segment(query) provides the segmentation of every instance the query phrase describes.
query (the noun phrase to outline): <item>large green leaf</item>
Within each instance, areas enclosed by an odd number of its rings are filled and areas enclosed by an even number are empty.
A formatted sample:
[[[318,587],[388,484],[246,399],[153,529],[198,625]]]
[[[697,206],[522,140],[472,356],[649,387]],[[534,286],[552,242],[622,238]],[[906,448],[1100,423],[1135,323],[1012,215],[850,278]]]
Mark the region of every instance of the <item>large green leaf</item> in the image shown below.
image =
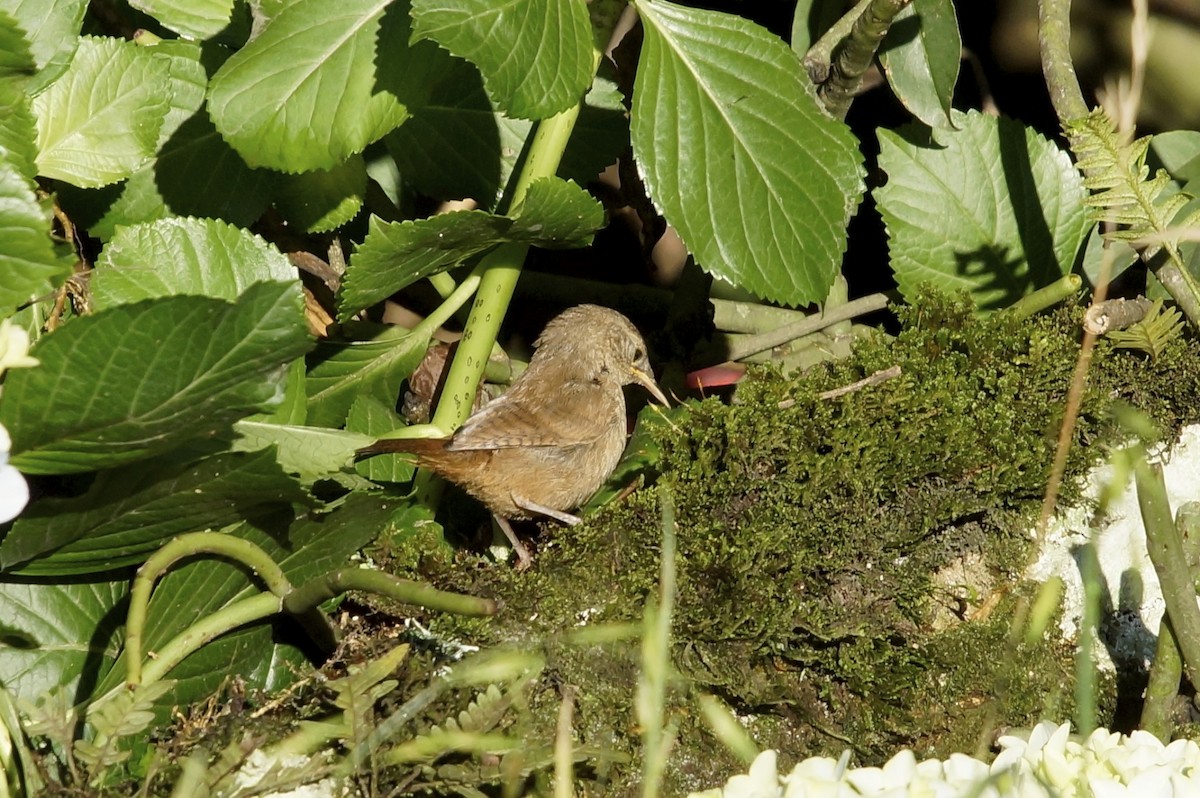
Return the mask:
[[[394,411],[395,401],[385,402],[367,394],[356,397],[347,417],[347,430],[365,434],[372,441],[406,425],[405,421]],[[376,456],[355,464],[358,473],[376,482],[405,482],[412,479],[415,468],[412,458],[399,455]]]
[[[228,25],[233,8],[233,0],[131,0],[130,4],[152,16],[168,28],[186,36],[198,39],[207,39],[217,34]]]
[[[351,555],[394,523],[392,519],[400,505],[394,500],[354,494],[338,509],[330,513],[302,517],[293,521],[290,515],[230,527],[228,533],[258,544],[278,563],[295,586],[348,563]],[[278,689],[295,680],[304,659],[294,644],[302,632],[281,639],[279,626],[265,623],[236,632],[209,643],[167,675],[176,684],[163,709],[169,709],[171,703],[186,704],[212,695],[231,674],[237,674],[253,689]],[[176,568],[160,582],[151,599],[146,628],[145,651],[157,650],[199,618],[205,617],[262,588],[243,568],[205,557]],[[96,691],[102,693],[119,685],[124,675],[124,654],[100,682]]]
[[[955,111],[952,116],[957,132],[909,126],[897,132],[880,130],[880,166],[887,174],[887,184],[874,192],[888,232],[892,268],[902,293],[908,298],[925,282],[948,291],[969,290],[981,310],[1006,307],[1026,294],[1070,272],[1089,225],[1082,180],[1066,153],[1031,129],[1012,120]]]
[[[18,698],[35,704],[56,687],[65,687],[72,703],[86,698],[96,679],[109,671],[118,654],[123,616],[118,607],[128,594],[129,580],[61,583],[50,583],[26,580],[6,581],[0,579],[0,605],[5,609],[0,623],[0,683]]]
[[[961,38],[952,0],[914,0],[897,14],[880,49],[879,57],[892,90],[910,112],[931,127],[952,128],[950,115],[952,98],[961,62]]]
[[[34,122],[23,93],[9,81],[0,81],[0,275],[0,318],[8,317],[17,306],[50,290],[55,283],[69,273],[71,264],[56,255],[50,235],[51,211],[47,203],[38,200],[36,193],[34,157]]]
[[[121,228],[102,251],[91,281],[94,303],[97,309],[159,297],[187,294],[234,300],[250,286],[261,281],[296,281],[296,271],[286,256],[257,236],[245,230],[217,220],[170,218],[151,223]]]
[[[452,53],[475,64],[483,75],[489,96],[508,116],[526,119],[544,119],[575,105],[586,91],[593,73],[592,38],[585,0],[509,0],[501,4],[488,0],[461,0],[452,4],[436,0],[413,0],[414,36],[436,41]]]
[[[532,183],[523,204],[516,216],[502,216],[480,211],[457,211],[423,219],[400,222],[384,222],[373,216],[367,237],[351,259],[338,294],[339,319],[346,320],[360,310],[423,278],[448,269],[468,258],[504,242],[517,241],[547,248],[576,248],[588,245],[594,232],[604,223],[603,209],[580,186],[554,178],[544,178]]]
[[[39,153],[37,163],[41,174],[83,187],[97,187],[122,180],[153,156],[171,100],[170,66],[166,60],[155,56],[149,49],[116,39],[84,37],[68,70],[44,92],[34,99],[34,112],[37,119]]]
[[[236,303],[196,296],[175,296],[119,306],[78,319],[39,340],[31,352],[43,363],[39,368],[19,370],[8,375],[0,405],[0,421],[12,435],[13,464],[27,473],[70,473],[92,470],[147,458],[191,438],[227,432],[233,421],[257,410],[269,408],[281,401],[287,365],[310,348],[299,285],[264,281],[245,290]]]
[[[32,92],[40,89],[61,75],[70,62],[79,41],[78,37],[88,0],[5,0],[2,10],[14,19],[24,32],[30,43],[30,50],[40,73],[27,89]]]
[[[382,330],[371,339],[343,341],[329,339],[321,340],[310,358],[310,369],[307,383],[309,423],[317,426],[340,427],[345,423],[348,411],[357,396],[369,395],[386,402],[395,402],[402,382],[418,365],[428,345],[428,338],[396,326]]]
[[[139,563],[173,535],[219,528],[246,519],[248,510],[266,504],[306,503],[309,499],[297,482],[282,471],[271,448],[249,454],[228,453],[186,464],[169,458],[102,472],[85,494],[77,498],[36,501],[23,513],[0,545],[0,570],[13,570],[17,565],[24,575],[53,575],[95,573]]]
[[[484,209],[493,209],[507,187],[523,153],[533,125],[530,121],[506,117],[488,98],[476,67],[435,48],[433,56],[445,65],[430,78],[431,98],[413,110],[413,118],[386,137],[387,145],[407,183],[423,193],[442,199],[474,198]],[[609,164],[614,163],[628,142],[628,126],[623,100],[612,79],[598,76],[587,95],[557,174],[581,183],[590,181]]]
[[[631,130],[635,155],[652,199],[705,270],[764,297],[794,306],[823,299],[839,270],[846,241],[846,225],[862,196],[861,156],[849,128],[822,112],[798,57],[782,41],[749,21],[731,15],[687,8],[661,0],[636,2],[646,32],[634,88]]]
[[[294,175],[284,175],[277,181],[274,204],[292,228],[305,232],[328,232],[348,222],[356,216],[363,204],[367,186],[367,173],[365,164],[361,156],[356,155],[330,170],[321,170]]]
[[[335,4],[322,0],[295,0],[271,19],[262,32],[222,65],[210,82],[209,112],[217,129],[249,164],[290,172],[330,169],[403,122],[408,112],[401,99],[403,81],[416,79],[418,69],[409,65],[409,23],[406,4],[389,0],[343,0]]]

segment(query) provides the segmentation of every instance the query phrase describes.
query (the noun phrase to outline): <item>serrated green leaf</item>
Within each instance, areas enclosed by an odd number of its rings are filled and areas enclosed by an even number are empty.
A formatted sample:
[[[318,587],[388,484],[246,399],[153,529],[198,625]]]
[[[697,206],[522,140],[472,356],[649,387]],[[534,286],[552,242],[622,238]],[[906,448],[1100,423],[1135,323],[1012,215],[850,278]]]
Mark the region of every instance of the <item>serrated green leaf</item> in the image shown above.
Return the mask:
[[[414,0],[412,7],[414,36],[439,42],[448,51],[475,64],[483,76],[489,96],[508,116],[526,119],[545,119],[576,104],[588,88],[593,72],[592,38],[586,3],[581,0],[510,0],[500,5],[490,0],[461,0],[453,4],[435,0]]]
[[[83,37],[69,69],[32,103],[38,130],[38,165],[40,174],[83,187],[98,187],[124,179],[153,156],[171,97],[168,62],[131,43],[109,38]]]
[[[176,296],[119,306],[77,319],[40,339],[30,352],[41,361],[41,367],[10,372],[0,402],[0,421],[12,435],[12,464],[31,474],[82,472],[139,460],[178,446],[183,440],[225,432],[234,421],[257,410],[271,408],[281,400],[287,365],[312,346],[303,315],[300,286],[270,282],[251,286],[233,303],[200,296]]]
[[[5,0],[4,11],[13,18],[24,32],[36,65],[40,72],[26,87],[27,92],[35,93],[60,76],[67,68],[77,47],[79,34],[87,4],[86,0]]]
[[[1012,120],[956,111],[953,115],[958,131],[929,131],[910,126],[895,132],[880,130],[880,165],[888,174],[887,184],[874,192],[888,231],[892,268],[902,293],[911,298],[921,284],[930,283],[946,291],[969,290],[980,309],[999,309],[1070,272],[1090,223],[1084,205],[1086,190],[1067,154],[1032,130]]]
[[[0,231],[0,275],[0,319],[9,316],[17,306],[48,291],[70,272],[71,264],[56,255],[50,233],[51,211],[47,203],[39,201],[36,194],[34,155],[34,122],[24,95],[17,87],[6,81],[0,81]]]
[[[388,403],[371,396],[364,395],[355,398],[347,417],[347,429],[367,436],[370,442],[407,424],[394,410],[395,402]],[[405,482],[412,479],[415,469],[412,459],[396,455],[376,456],[357,463],[355,467],[359,474],[378,482]]]
[[[294,586],[348,563],[350,556],[394,523],[390,520],[402,505],[393,500],[358,494],[349,496],[343,505],[332,512],[295,518],[289,513],[228,528],[228,533],[255,543],[278,563]],[[301,633],[292,625],[259,624],[210,642],[167,675],[176,683],[169,700],[159,705],[160,721],[174,704],[188,704],[211,695],[232,672],[254,689],[279,689],[294,681],[306,662],[297,647]],[[201,558],[172,570],[158,585],[151,600],[146,624],[145,651],[155,651],[198,619],[260,591],[262,587],[246,570],[212,558]],[[100,679],[95,691],[99,695],[119,685],[124,676],[124,654]]]
[[[319,427],[284,425],[259,421],[243,420],[235,423],[234,428],[238,436],[233,448],[238,451],[255,451],[269,447],[275,447],[277,461],[285,471],[299,475],[302,480],[309,482],[343,470],[351,463],[356,450],[373,442],[375,438],[358,432]]]
[[[290,173],[332,168],[402,123],[408,114],[402,101],[403,81],[415,79],[409,68],[409,23],[406,3],[389,0],[346,0],[332,5],[324,0],[296,0],[270,19],[263,31],[222,65],[210,82],[209,113],[217,129],[250,166],[264,166]]]
[[[747,20],[725,14],[690,9],[660,0],[637,2],[645,34],[634,90],[631,131],[635,155],[651,197],[705,270],[768,299],[794,305],[823,299],[840,267],[848,222],[862,196],[861,156],[849,128],[823,114],[797,56],[781,41]]]
[[[330,231],[348,222],[355,217],[363,205],[367,184],[366,166],[361,156],[355,155],[331,169],[282,176],[277,180],[274,204],[290,225],[305,232],[314,233]]]
[[[86,674],[89,684],[110,670],[115,659],[121,635],[120,624],[123,616],[115,611],[128,592],[128,577],[113,581],[52,583],[24,580],[17,582],[0,579],[0,604],[6,609],[0,624],[0,632],[5,644],[0,647],[0,682],[15,698],[35,703],[57,686],[66,686],[73,691]]]
[[[961,62],[961,38],[952,0],[915,0],[896,15],[880,49],[879,57],[889,84],[897,97],[914,116],[932,127],[952,129],[951,104]]]
[[[309,503],[309,497],[296,481],[282,471],[270,448],[249,454],[227,453],[188,464],[160,459],[152,469],[143,464],[102,472],[86,493],[78,498],[36,501],[26,509],[0,545],[0,570],[17,570],[24,575],[58,575],[96,573],[139,563],[168,539],[182,533],[220,528],[245,518],[249,510],[267,504]]]
[[[402,382],[418,365],[429,343],[428,338],[415,335],[409,330],[394,327],[385,329],[369,340],[347,341],[321,340],[310,358],[310,369],[307,387],[309,423],[316,426],[341,427],[354,400],[358,395],[371,395],[385,402],[395,402]]]
[[[253,284],[264,281],[296,282],[296,272],[287,257],[256,235],[227,223],[211,219],[172,218],[150,223],[121,228],[102,251],[91,280],[93,302],[96,310],[158,297],[188,294],[234,300]]]
[[[603,210],[587,193],[574,184],[554,178],[544,178],[533,183],[517,216],[507,217],[476,210],[451,212],[423,219],[389,223],[372,216],[367,237],[351,259],[337,297],[339,318],[344,321],[360,310],[423,278],[448,269],[475,255],[504,242],[517,241],[548,248],[569,248],[586,246],[595,230],[603,224]]]
[[[22,82],[36,73],[37,69],[28,40],[19,24],[6,10],[0,9],[0,78]]]
[[[190,38],[207,39],[222,31],[229,23],[233,8],[233,0],[129,0],[132,6],[152,16],[168,28]]]
[[[590,245],[594,232],[604,225],[604,209],[582,188],[573,182],[550,178],[542,178],[531,183],[508,235],[509,240],[524,241],[546,249],[564,249],[581,248]]]
[[[434,47],[433,56],[445,65],[430,77],[431,99],[413,109],[413,118],[384,138],[406,181],[424,194],[443,199],[475,198],[485,210],[494,208],[509,184],[534,123],[505,116],[487,96],[475,67]],[[614,163],[628,142],[628,123],[620,92],[603,66],[587,95],[557,174],[581,183],[591,180],[608,165]]]

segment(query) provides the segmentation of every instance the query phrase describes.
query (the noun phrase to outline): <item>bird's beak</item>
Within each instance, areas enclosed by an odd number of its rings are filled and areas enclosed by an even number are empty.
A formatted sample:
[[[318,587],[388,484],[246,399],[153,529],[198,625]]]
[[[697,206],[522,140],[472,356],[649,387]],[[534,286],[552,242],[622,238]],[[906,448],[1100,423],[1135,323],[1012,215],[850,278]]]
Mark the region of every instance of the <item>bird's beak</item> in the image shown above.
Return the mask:
[[[669,407],[670,403],[649,372],[637,366],[632,366],[631,373],[634,381],[646,389],[651,395],[665,406]]]

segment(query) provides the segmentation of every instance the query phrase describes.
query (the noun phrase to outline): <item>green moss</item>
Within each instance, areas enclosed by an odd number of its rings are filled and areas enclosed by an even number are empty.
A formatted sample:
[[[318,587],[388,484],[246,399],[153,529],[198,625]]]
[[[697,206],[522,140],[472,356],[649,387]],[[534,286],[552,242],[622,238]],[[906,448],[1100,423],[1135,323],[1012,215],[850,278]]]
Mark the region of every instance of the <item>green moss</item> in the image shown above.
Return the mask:
[[[786,760],[852,748],[862,764],[878,764],[904,744],[934,756],[974,748],[998,726],[1029,726],[1044,715],[1062,718],[1070,714],[1071,652],[1049,641],[1026,649],[1008,645],[1012,600],[1001,600],[985,621],[962,623],[990,598],[1010,592],[1029,557],[1027,530],[1041,502],[1078,350],[1078,308],[1024,321],[999,314],[980,320],[964,301],[929,295],[903,313],[903,332],[861,344],[851,359],[790,377],[767,369],[753,374],[729,405],[709,398],[673,409],[652,431],[660,453],[658,484],[608,506],[575,529],[549,528],[533,572],[471,568],[444,574],[446,587],[499,596],[507,605],[503,617],[488,622],[438,619],[438,630],[482,645],[532,645],[546,651],[553,680],[579,686],[581,740],[608,739],[637,755],[632,708],[638,661],[634,644],[574,645],[568,633],[579,626],[639,620],[646,597],[657,590],[660,540],[658,492],[669,485],[677,502],[678,536],[675,662],[689,689],[711,690],[749,718],[761,745],[780,748]],[[1198,418],[1200,361],[1195,343],[1179,340],[1155,361],[1100,346],[1093,363],[1064,483],[1064,502],[1079,500],[1075,482],[1120,436],[1107,411],[1114,399],[1126,400],[1153,416],[1165,435]],[[691,712],[684,691],[673,705],[682,726],[677,761],[666,789],[672,793],[721,781],[733,765]],[[895,365],[900,377],[832,399],[819,395]],[[532,702],[552,729],[558,694]],[[633,771],[605,789],[619,791],[637,782]]]

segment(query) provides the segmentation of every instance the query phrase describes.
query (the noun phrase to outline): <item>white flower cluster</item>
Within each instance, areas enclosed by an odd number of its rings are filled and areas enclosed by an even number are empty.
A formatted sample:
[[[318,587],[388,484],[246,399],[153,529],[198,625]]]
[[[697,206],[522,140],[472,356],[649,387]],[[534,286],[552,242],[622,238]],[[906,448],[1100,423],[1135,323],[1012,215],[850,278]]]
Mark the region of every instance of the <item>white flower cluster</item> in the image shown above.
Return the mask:
[[[0,525],[13,519],[23,510],[29,499],[29,490],[24,478],[16,468],[8,464],[8,455],[12,440],[4,427],[0,424]],[[0,322],[0,376],[8,369],[38,366],[40,361],[28,355],[30,341],[28,333],[6,319]]]
[[[1009,735],[998,740],[1002,751],[991,764],[957,753],[943,761],[934,759],[918,762],[910,749],[899,752],[881,768],[849,768],[830,758],[810,758],[797,765],[789,775],[778,775],[775,751],[765,751],[756,758],[747,774],[732,777],[724,787],[693,794],[689,798],[856,798],[861,795],[882,798],[1140,798],[1180,798],[1200,795],[1200,746],[1193,740],[1178,740],[1166,745],[1148,732],[1137,731],[1128,737],[1101,729],[1082,741],[1071,737],[1069,724],[1040,723],[1027,739]]]

